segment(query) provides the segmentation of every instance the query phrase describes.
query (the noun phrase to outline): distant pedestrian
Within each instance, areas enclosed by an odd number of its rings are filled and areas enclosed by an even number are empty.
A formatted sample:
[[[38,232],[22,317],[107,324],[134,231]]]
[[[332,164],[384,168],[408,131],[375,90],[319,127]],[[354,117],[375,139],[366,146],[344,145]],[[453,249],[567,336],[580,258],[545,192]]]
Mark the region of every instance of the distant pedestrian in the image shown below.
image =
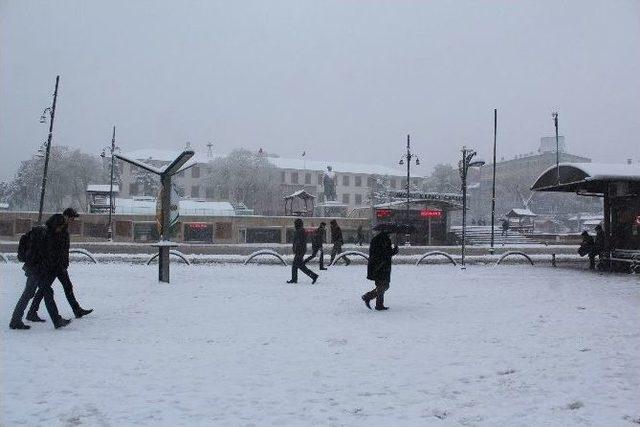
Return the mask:
[[[364,237],[363,229],[362,225],[359,225],[357,229],[356,235],[357,243],[360,247],[361,246],[363,245]]]
[[[342,246],[344,243],[342,232],[335,219],[330,221],[331,237],[333,245],[331,253],[330,261],[330,265],[333,264],[334,259],[338,254],[342,253]],[[348,265],[352,262],[344,255],[345,264]]]
[[[328,270],[324,265],[324,259],[323,244],[325,240],[326,228],[326,222],[321,222],[320,226],[315,230],[312,239],[312,251],[311,255],[304,260],[304,264],[306,264],[311,260],[319,253],[319,266],[320,270]]]
[[[581,233],[582,242],[578,250],[578,254],[582,257],[587,255],[589,259],[589,269],[595,269],[595,262],[596,248],[595,243],[593,237],[589,235],[589,234],[586,230]]]
[[[367,307],[371,310],[370,301],[375,298],[376,300],[375,309],[379,311],[389,309],[384,304],[384,296],[390,285],[390,278],[392,262],[392,256],[398,253],[398,248],[397,243],[393,245],[389,236],[390,228],[389,224],[379,224],[373,229],[380,232],[370,241],[369,253],[369,257],[367,269],[367,279],[374,281],[375,285],[374,289],[366,293],[361,297]]]
[[[295,228],[294,233],[293,246],[294,258],[292,266],[292,275],[291,280],[287,281],[287,283],[297,283],[298,279],[298,268],[312,279],[312,284],[315,284],[318,278],[318,275],[309,269],[304,262],[304,256],[306,252],[307,241],[302,219],[299,218],[294,221]]]
[[[72,309],[76,318],[80,318],[92,312],[92,309],[83,309],[78,302],[73,291],[73,286],[68,273],[69,261],[70,238],[69,233],[69,225],[73,223],[79,215],[74,208],[66,208],[62,214],[65,223],[57,245],[55,250],[60,253],[59,262],[55,274],[54,280],[57,277],[63,287],[64,292],[68,302]],[[26,317],[27,320],[35,322],[44,322],[44,320],[38,316],[38,309],[44,295],[42,289],[38,289],[35,295],[30,308]]]
[[[603,252],[605,249],[605,238],[603,229],[601,225],[600,224],[595,227],[596,235],[594,241],[594,245],[595,245],[594,249],[596,253],[599,257],[601,257]]]
[[[70,320],[62,318],[59,314],[54,298],[54,294],[51,285],[55,277],[60,255],[56,248],[63,232],[65,221],[61,214],[55,214],[46,221],[46,226],[36,226],[19,240],[18,255],[19,260],[24,262],[23,269],[27,278],[25,288],[14,309],[10,324],[10,329],[27,329],[31,327],[24,324],[22,318],[27,305],[38,289],[42,290],[43,296],[47,310],[56,329],[68,325]]]
[[[508,231],[510,227],[510,224],[508,219],[507,218],[503,218],[501,226],[502,226],[502,231],[501,236],[508,237]]]

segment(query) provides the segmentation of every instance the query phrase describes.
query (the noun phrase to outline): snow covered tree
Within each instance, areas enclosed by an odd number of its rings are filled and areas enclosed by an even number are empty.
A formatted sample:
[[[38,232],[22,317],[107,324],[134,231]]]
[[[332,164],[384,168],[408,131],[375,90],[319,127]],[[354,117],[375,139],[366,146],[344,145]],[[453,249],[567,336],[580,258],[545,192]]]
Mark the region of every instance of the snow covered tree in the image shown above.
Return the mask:
[[[265,214],[274,214],[281,210],[282,196],[279,185],[278,172],[274,165],[270,163],[267,157],[244,149],[232,151],[228,156],[212,160],[208,166],[208,174],[207,178],[208,184],[218,189],[220,194],[227,194],[232,202],[241,202],[258,213]]]
[[[437,164],[434,168],[432,173],[425,181],[424,186],[424,190],[432,192],[448,193],[455,192],[460,192],[461,183],[458,170],[449,164]]]

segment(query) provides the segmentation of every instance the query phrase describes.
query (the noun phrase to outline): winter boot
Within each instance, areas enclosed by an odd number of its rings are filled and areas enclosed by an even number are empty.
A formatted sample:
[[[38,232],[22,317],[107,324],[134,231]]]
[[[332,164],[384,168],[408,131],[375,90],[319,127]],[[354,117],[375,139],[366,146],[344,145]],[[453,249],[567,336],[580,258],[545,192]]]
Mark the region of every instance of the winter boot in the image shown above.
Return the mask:
[[[54,323],[55,330],[66,326],[70,323],[71,323],[71,319],[65,319],[61,317],[59,317]]]
[[[73,310],[74,312],[75,317],[79,319],[80,318],[91,313],[94,310],[92,309],[85,310],[78,306],[77,308]]]
[[[370,301],[375,298],[375,293],[370,291],[370,292],[365,293],[361,298],[364,302],[368,309],[369,307],[370,311],[372,308],[370,304]]]
[[[11,329],[18,330],[25,330],[30,329],[30,326],[25,324],[20,320],[16,321],[12,320],[9,325]]]
[[[315,284],[319,277],[318,273],[317,275],[316,273],[315,276],[313,276],[312,280],[312,284]]]
[[[293,280],[289,280],[285,283],[294,284],[295,284],[298,282]]]
[[[45,320],[39,317],[36,311],[35,313],[29,312],[26,317],[26,320],[33,322],[45,322]]]
[[[383,295],[376,297],[376,301],[375,310],[379,311],[388,310],[388,307],[385,307],[384,304],[384,295]]]

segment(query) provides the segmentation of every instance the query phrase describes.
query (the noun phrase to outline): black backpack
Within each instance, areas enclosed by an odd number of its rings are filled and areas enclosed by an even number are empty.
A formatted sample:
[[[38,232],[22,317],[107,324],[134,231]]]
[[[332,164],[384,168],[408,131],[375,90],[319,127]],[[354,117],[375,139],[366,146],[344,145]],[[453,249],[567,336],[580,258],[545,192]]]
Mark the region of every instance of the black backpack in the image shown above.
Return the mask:
[[[21,236],[18,246],[17,257],[20,262],[28,262],[33,257],[34,253],[34,241],[37,233],[41,231],[41,226],[35,226],[30,230],[26,233]]]

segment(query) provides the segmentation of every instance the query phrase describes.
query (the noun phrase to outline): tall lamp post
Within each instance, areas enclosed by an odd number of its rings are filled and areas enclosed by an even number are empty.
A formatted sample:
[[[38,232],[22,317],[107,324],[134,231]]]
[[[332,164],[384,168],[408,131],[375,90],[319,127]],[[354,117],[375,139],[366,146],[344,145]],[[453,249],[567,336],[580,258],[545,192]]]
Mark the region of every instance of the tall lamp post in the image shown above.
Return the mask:
[[[410,245],[410,179],[410,168],[412,160],[415,156],[415,162],[416,166],[420,164],[419,158],[414,154],[411,153],[410,144],[410,135],[407,136],[406,154],[402,155],[402,156],[398,164],[403,165],[406,159],[407,172],[406,193],[407,200],[406,209],[405,220],[407,229],[406,240],[405,245]]]
[[[467,181],[468,169],[471,167],[479,167],[485,164],[485,162],[481,160],[477,160],[473,161],[473,159],[477,154],[474,150],[470,149],[463,145],[462,151],[462,158],[459,162],[459,172],[461,179],[461,183],[463,198],[463,210],[462,229],[461,268],[465,270],[465,255],[466,233],[466,209]]]
[[[560,177],[559,162],[560,158],[559,151],[559,146],[558,125],[558,113],[557,111],[552,113],[552,115],[554,122],[555,129],[556,151],[556,160],[557,180],[557,184],[561,183],[560,182]]]
[[[112,241],[113,231],[113,214],[115,206],[113,199],[113,189],[114,173],[115,153],[121,150],[115,145],[115,141],[116,127],[113,125],[113,129],[111,145],[112,146],[103,148],[101,155],[102,159],[106,157],[106,151],[110,152],[111,163],[110,168],[110,174],[109,211],[108,228],[107,232],[109,241]]]
[[[48,138],[46,143],[44,167],[39,206],[38,223],[42,223],[42,218],[48,171],[48,166],[49,162],[53,128],[59,82],[60,77],[59,74],[56,78],[52,106],[45,108],[40,118],[40,123],[44,124],[47,120],[46,114],[49,114],[49,127]]]

